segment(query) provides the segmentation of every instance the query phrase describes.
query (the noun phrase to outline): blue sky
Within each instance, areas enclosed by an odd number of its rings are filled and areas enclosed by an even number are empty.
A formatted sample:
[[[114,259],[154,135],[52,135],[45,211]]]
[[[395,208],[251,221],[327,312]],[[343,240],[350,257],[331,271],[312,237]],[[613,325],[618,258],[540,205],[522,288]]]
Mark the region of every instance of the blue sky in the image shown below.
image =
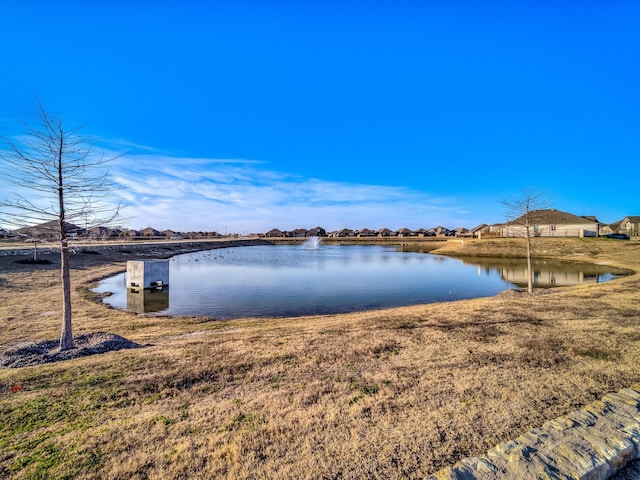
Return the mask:
[[[81,124],[107,154],[124,153],[112,166],[112,177],[121,184],[128,226],[245,233],[301,227],[349,228],[456,227],[504,221],[503,201],[527,189],[545,192],[552,207],[581,215],[595,215],[606,224],[640,212],[638,193],[640,133],[640,3],[636,1],[485,1],[235,1],[142,1],[112,2],[0,0],[0,129],[8,137],[20,132],[20,121],[32,122],[37,96],[48,110],[60,113],[69,127]]]

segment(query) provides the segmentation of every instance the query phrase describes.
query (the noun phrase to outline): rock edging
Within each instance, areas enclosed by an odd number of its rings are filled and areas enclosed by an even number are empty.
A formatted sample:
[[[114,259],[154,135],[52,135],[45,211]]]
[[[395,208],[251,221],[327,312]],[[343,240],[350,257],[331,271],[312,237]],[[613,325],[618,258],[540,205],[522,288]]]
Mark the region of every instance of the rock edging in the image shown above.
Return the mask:
[[[498,445],[491,449],[482,457],[469,457],[428,477],[428,480],[489,480],[522,479],[557,480],[603,480],[611,477],[630,461],[640,458],[640,384],[611,393],[579,410],[546,422],[539,428],[535,428],[513,440]]]

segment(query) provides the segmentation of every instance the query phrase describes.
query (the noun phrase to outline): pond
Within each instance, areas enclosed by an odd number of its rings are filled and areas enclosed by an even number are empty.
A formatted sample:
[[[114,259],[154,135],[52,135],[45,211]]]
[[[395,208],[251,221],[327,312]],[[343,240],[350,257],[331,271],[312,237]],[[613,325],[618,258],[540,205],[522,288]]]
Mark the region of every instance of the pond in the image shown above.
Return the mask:
[[[103,301],[116,308],[170,315],[208,316],[223,319],[250,317],[287,317],[318,314],[331,314],[492,296],[503,290],[526,284],[526,262],[500,261],[493,259],[458,259],[423,253],[400,251],[392,247],[363,245],[321,245],[317,248],[308,248],[298,245],[240,247],[212,250],[176,256],[169,261],[169,287],[146,290],[127,288],[125,273],[103,280],[95,291],[101,293],[110,292]],[[622,272],[589,264],[535,262],[534,269],[537,286],[557,286],[608,281]]]

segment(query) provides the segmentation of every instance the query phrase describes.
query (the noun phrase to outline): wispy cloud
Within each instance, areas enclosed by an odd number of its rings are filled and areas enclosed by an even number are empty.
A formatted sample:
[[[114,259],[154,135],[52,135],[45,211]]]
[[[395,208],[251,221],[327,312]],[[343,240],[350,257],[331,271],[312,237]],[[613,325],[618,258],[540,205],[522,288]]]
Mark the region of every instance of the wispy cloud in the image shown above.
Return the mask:
[[[160,229],[217,231],[221,233],[246,233],[265,232],[272,228],[289,229],[321,226],[329,230],[344,228],[370,228],[431,227],[441,224],[451,227],[465,224],[466,210],[457,199],[437,196],[403,187],[342,182],[302,176],[270,169],[268,164],[257,160],[191,157],[162,154],[149,147],[138,145],[122,140],[110,141],[98,138],[91,153],[113,161],[108,162],[111,180],[121,187],[113,195],[122,199],[121,215],[126,226],[137,228],[152,226]],[[7,185],[0,185],[2,193],[11,193]],[[24,190],[23,195],[29,196],[29,192]]]
[[[123,187],[120,193],[124,200],[123,215],[130,218],[131,227],[138,228],[149,226],[179,230],[215,230],[219,232],[263,232],[272,228],[289,229],[300,227],[310,228],[320,225],[330,230],[339,228],[430,227],[464,217],[465,212],[454,198],[433,197],[425,193],[401,187],[338,182],[304,177],[268,169],[266,164],[253,160],[179,157],[142,152],[124,155],[115,161],[112,170],[113,179]]]

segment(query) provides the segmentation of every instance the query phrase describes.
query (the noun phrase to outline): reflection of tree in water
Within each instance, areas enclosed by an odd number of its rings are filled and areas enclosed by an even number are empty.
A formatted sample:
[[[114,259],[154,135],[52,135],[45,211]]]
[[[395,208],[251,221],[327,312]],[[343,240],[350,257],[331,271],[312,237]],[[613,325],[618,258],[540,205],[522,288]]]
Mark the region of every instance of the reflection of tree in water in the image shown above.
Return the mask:
[[[566,286],[593,283],[598,283],[609,280],[615,276],[629,273],[612,267],[586,263],[543,260],[539,259],[532,262],[533,276],[534,285],[539,288],[545,288],[559,286]],[[487,275],[493,271],[497,272],[504,280],[520,287],[527,287],[527,266],[525,260],[511,259],[491,259],[484,257],[464,258],[463,263],[478,265],[478,270],[483,269]]]

